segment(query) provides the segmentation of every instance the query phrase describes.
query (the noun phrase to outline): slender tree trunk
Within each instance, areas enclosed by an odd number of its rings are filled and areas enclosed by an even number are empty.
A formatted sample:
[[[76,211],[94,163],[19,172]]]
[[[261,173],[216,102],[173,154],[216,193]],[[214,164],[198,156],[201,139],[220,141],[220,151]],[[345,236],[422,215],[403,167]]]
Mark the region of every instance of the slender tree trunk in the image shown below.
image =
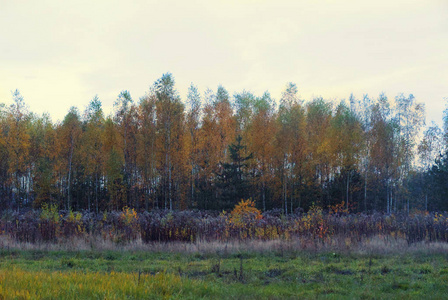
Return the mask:
[[[285,212],[286,216],[288,214],[287,199],[287,176],[285,171],[284,187],[284,200]]]
[[[386,194],[387,208],[387,212],[389,215],[390,211],[390,207],[389,192],[389,185],[387,182],[386,187]]]
[[[367,209],[367,171],[365,175],[364,190],[364,210],[366,213]]]
[[[171,161],[170,159],[169,166],[169,202],[170,210],[172,210],[172,174],[171,165]]]
[[[90,213],[91,205],[91,199],[92,189],[91,187],[87,189],[88,206],[88,210]],[[89,175],[89,184],[91,184],[92,180],[92,179]]]
[[[150,188],[148,183],[147,182],[144,186],[144,190],[145,204],[145,211],[148,211],[149,209],[149,198]]]
[[[194,202],[194,163],[192,163],[191,176],[191,202],[190,206],[189,204],[190,208],[192,203],[193,204]]]
[[[263,179],[262,184],[262,199],[263,207],[263,211],[266,211],[266,191],[265,182]]]
[[[393,207],[393,211],[396,212],[397,210],[397,204],[398,200],[396,196],[394,196],[393,189],[394,188],[390,188],[390,195],[391,203],[391,207]]]
[[[165,163],[166,167],[165,165],[165,183],[169,183],[167,181],[168,174],[169,172],[168,161],[168,152],[166,152]],[[164,198],[165,202],[164,205],[164,209],[167,209],[168,203],[168,194],[166,190],[164,192]],[[166,189],[166,185],[164,188]]]
[[[95,189],[95,199],[96,211],[97,215],[99,213],[98,196],[98,188],[99,184],[98,173],[96,173],[95,176],[96,177],[95,182],[96,180]]]
[[[294,202],[293,200],[295,199],[296,193],[295,194],[296,183],[292,183],[292,186],[291,184],[292,189],[291,193],[292,195],[290,201],[290,213],[294,212],[293,211],[293,202]]]
[[[349,206],[349,191],[350,175],[350,170],[347,175],[346,192],[346,208],[348,212]]]
[[[195,184],[194,177],[194,170],[195,162],[193,158],[194,157],[195,149],[195,144],[194,133],[191,129],[190,132],[191,141],[192,149],[192,154],[191,171],[191,192],[190,203],[191,201],[190,207],[193,202],[194,204],[194,182]]]
[[[71,201],[71,181],[72,165],[72,161],[74,144],[73,135],[71,138],[70,152],[69,155],[69,166],[68,179],[67,188],[68,186],[67,193],[67,208],[65,209],[69,210],[70,209]]]

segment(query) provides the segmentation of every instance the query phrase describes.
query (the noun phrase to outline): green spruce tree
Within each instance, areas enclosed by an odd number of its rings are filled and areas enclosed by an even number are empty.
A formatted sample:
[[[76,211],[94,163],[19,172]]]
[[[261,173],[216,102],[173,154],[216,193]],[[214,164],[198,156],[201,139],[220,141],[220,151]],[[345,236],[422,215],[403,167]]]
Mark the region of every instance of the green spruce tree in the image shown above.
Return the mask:
[[[250,194],[250,175],[248,171],[248,161],[253,157],[252,153],[246,156],[245,153],[246,146],[242,144],[242,137],[238,135],[235,142],[228,146],[230,159],[228,163],[221,163],[221,173],[217,175],[218,201],[218,209],[222,209],[227,210],[233,208],[240,200],[249,198]]]

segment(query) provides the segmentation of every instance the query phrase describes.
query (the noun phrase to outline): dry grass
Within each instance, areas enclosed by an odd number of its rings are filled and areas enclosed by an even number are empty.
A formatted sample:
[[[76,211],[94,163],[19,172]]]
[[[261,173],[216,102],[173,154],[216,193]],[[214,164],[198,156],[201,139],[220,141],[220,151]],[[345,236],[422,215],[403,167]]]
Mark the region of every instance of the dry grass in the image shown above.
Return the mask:
[[[424,252],[429,254],[448,253],[448,243],[440,242],[434,242],[428,243],[424,242],[408,244],[405,239],[377,236],[359,241],[344,237],[333,237],[326,241],[295,238],[287,240],[248,240],[242,241],[236,240],[224,242],[220,241],[198,241],[193,243],[179,242],[163,242],[143,243],[140,239],[122,244],[117,244],[110,240],[105,240],[100,237],[78,238],[60,241],[56,243],[33,243],[19,242],[5,235],[0,235],[0,249],[19,250],[64,251],[127,251],[160,252],[195,254],[235,254],[245,252],[265,254],[267,253],[322,252],[354,253],[361,254],[388,254]]]

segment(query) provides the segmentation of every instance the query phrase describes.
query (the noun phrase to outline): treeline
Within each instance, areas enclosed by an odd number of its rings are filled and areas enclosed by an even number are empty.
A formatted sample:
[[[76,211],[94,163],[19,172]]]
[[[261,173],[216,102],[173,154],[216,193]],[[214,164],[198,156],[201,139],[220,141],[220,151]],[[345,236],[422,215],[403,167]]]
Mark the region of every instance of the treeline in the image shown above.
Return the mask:
[[[53,124],[47,115],[39,116],[29,112],[23,98],[17,90],[13,95],[14,103],[9,107],[2,105],[0,119],[0,208],[5,209],[39,208],[44,204],[55,204],[62,209],[101,211],[131,207],[138,210],[154,208],[228,210],[242,199],[252,198],[262,210],[278,208],[287,214],[302,209],[306,210],[313,204],[323,207],[342,203],[353,211],[447,210],[446,187],[448,159],[441,155],[446,145],[443,131],[435,126],[429,127],[420,143],[418,137],[424,125],[424,106],[412,96],[399,95],[392,102],[384,94],[373,100],[367,96],[360,100],[353,97],[338,104],[319,98],[306,102],[299,99],[296,85],[289,83],[277,105],[268,92],[259,97],[245,91],[232,96],[220,85],[216,92],[208,90],[202,96],[194,85],[190,86],[186,103],[181,101],[171,74],[165,74],[153,84],[148,93],[135,102],[128,91],[121,92],[116,100],[114,114],[104,116],[99,98],[95,96],[83,113],[72,107],[62,122]]]

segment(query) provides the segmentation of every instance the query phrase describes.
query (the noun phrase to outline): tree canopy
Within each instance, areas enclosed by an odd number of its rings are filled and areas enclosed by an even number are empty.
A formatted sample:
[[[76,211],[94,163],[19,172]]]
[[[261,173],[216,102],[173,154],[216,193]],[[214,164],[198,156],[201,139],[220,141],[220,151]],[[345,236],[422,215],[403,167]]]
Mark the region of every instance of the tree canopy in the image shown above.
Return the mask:
[[[208,90],[203,94],[192,83],[185,103],[181,100],[172,74],[167,73],[153,83],[149,91],[136,103],[128,90],[117,95],[113,114],[105,117],[100,98],[96,95],[82,113],[75,107],[71,107],[62,122],[53,124],[48,115],[39,116],[29,111],[19,91],[14,91],[12,106],[0,105],[0,208],[5,209],[19,209],[46,204],[57,204],[60,208],[99,211],[132,207],[138,209],[164,208],[169,209],[230,209],[242,199],[253,199],[261,210],[279,208],[286,214],[299,209],[306,210],[314,204],[326,207],[344,202],[347,208],[357,211],[387,211],[422,209],[448,209],[446,199],[448,115],[446,110],[443,130],[433,124],[420,136],[424,123],[424,105],[412,96],[400,94],[392,100],[382,94],[376,99],[365,96],[362,100],[351,97],[338,103],[319,98],[308,101],[300,100],[298,87],[293,83],[288,83],[278,104],[267,92],[260,96],[244,91],[232,95],[221,85],[216,91]]]

